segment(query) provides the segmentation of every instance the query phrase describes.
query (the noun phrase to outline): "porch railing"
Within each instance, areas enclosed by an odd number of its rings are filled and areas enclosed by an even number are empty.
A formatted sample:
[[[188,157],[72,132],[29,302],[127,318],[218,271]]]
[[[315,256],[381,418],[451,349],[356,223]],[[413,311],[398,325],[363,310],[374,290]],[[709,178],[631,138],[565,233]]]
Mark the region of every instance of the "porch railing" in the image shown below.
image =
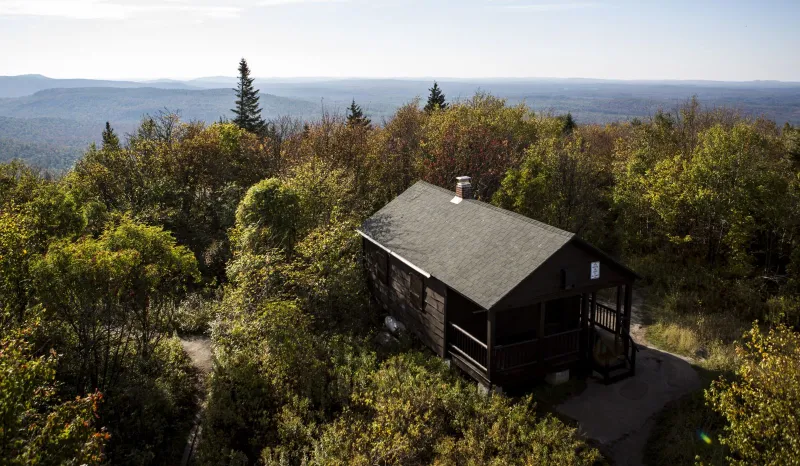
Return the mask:
[[[494,352],[495,370],[500,371],[522,368],[537,363],[540,349],[538,338],[514,343],[495,347]]]
[[[582,329],[578,328],[555,334],[544,337],[542,346],[543,356],[546,361],[555,358],[579,353],[580,338],[581,330]]]
[[[450,322],[448,333],[448,341],[450,350],[484,371],[486,371],[487,357],[487,348],[486,344],[482,342],[460,327]]]
[[[493,359],[494,371],[499,372],[523,368],[561,357],[579,354],[581,329],[573,329],[538,339],[532,339],[504,345],[494,346],[493,351]],[[449,344],[450,351],[463,358],[481,370],[486,371],[486,364],[487,346],[482,342],[455,324],[450,323]]]
[[[598,302],[596,305],[596,309],[594,323],[599,326],[613,333],[616,333],[619,320],[619,313],[614,309]]]

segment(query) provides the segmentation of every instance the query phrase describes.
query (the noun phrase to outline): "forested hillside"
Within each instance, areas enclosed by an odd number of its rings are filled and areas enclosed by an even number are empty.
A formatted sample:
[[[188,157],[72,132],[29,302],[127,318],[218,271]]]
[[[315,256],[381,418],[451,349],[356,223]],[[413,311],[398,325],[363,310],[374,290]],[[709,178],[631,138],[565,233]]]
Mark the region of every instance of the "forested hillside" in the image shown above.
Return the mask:
[[[652,338],[664,347],[693,356],[703,352],[702,367],[724,378],[693,400],[692,411],[715,421],[708,429],[713,446],[694,438],[696,427],[684,418],[667,420],[650,446],[652,464],[712,463],[787,464],[795,460],[800,404],[796,358],[800,321],[800,129],[687,100],[679,109],[625,122],[598,125],[539,112],[483,93],[423,110],[418,100],[402,105],[383,125],[366,115],[326,115],[313,121],[266,126],[255,135],[231,123],[190,122],[168,114],[146,119],[126,138],[109,131],[62,176],[54,179],[18,162],[0,165],[0,370],[5,376],[0,382],[0,452],[9,464],[59,464],[178,464],[200,398],[206,397],[197,462],[210,465],[479,464],[598,464],[603,456],[570,426],[550,413],[545,398],[479,394],[476,386],[408,336],[383,345],[377,339],[383,315],[371,302],[361,266],[361,240],[355,230],[363,220],[420,178],[452,190],[455,176],[471,175],[476,198],[573,232],[626,262],[645,277],[643,287],[654,305]],[[213,370],[202,386],[176,336],[195,333],[211,335],[214,354]],[[234,106],[230,92],[160,91],[192,99],[207,98],[195,111],[213,113],[212,105]],[[91,113],[77,91],[56,91],[75,111]],[[43,116],[46,105],[39,94],[24,104],[28,116]],[[293,103],[260,95],[266,108]],[[116,109],[119,117],[136,118],[135,106]],[[109,92],[141,97],[141,89]]]
[[[19,97],[30,95],[45,89],[66,88],[114,87],[119,88],[137,88],[145,86],[142,82],[104,80],[82,79],[55,79],[36,74],[37,75],[4,76],[0,76],[0,98]],[[196,87],[179,82],[162,81],[151,86],[168,89],[172,88],[185,89],[191,89]]]
[[[0,117],[15,118],[14,126],[0,118],[0,137],[7,140],[0,150],[0,162],[18,158],[46,169],[61,169],[69,167],[91,143],[98,141],[103,124],[109,120],[122,135],[132,131],[145,114],[153,115],[164,110],[179,112],[185,121],[199,120],[209,124],[229,116],[234,78],[203,78],[184,82],[167,80],[148,82],[81,80],[56,80],[36,75],[0,77]],[[523,102],[538,113],[562,114],[569,112],[582,124],[604,124],[636,118],[650,118],[660,110],[674,112],[680,104],[692,95],[698,96],[707,108],[736,108],[745,116],[772,119],[779,125],[786,123],[800,124],[800,84],[775,82],[651,81],[623,81],[580,79],[453,79],[441,82],[451,101],[468,99],[477,92],[489,92],[513,105]],[[412,99],[426,94],[430,82],[412,79],[275,79],[259,80],[263,113],[266,119],[290,116],[306,120],[318,120],[323,112],[343,115],[353,99],[360,103],[377,124],[390,119],[399,108]],[[50,161],[50,149],[59,154]],[[39,147],[43,141],[53,146]]]

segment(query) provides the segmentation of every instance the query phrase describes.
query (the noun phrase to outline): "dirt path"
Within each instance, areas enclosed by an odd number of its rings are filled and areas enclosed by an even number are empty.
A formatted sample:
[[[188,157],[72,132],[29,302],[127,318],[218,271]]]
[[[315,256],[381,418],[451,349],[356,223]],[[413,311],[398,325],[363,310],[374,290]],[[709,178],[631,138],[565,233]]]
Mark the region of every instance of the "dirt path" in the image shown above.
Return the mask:
[[[186,336],[180,338],[183,348],[191,359],[193,365],[200,373],[200,387],[198,403],[199,408],[196,414],[194,423],[188,435],[186,444],[181,462],[181,466],[186,466],[194,463],[193,461],[199,438],[202,432],[202,422],[205,406],[204,398],[205,394],[205,380],[207,376],[211,371],[213,367],[213,350],[210,338],[203,336]]]
[[[205,336],[185,336],[180,339],[184,350],[186,351],[192,362],[193,366],[197,368],[203,375],[210,373],[212,368],[212,357],[213,353],[211,339]]]
[[[647,346],[645,337],[647,321],[646,307],[642,295],[634,295],[631,317],[631,333],[641,351],[637,354],[636,376],[610,385],[604,385],[600,380],[590,379],[586,391],[556,407],[557,411],[577,421],[582,434],[599,442],[606,454],[610,456],[616,465],[641,465],[643,461],[643,451],[655,421],[655,417],[667,403],[701,387],[699,376],[686,358]]]

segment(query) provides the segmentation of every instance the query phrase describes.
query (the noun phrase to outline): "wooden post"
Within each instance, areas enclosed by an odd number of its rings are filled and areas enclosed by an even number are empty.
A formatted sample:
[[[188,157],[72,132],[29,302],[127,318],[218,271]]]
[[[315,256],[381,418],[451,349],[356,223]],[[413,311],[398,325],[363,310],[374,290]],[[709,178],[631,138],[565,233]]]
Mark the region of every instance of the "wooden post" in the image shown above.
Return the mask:
[[[494,370],[494,363],[493,352],[496,329],[496,316],[494,308],[487,311],[487,349],[486,347],[487,355],[486,363],[487,375],[487,379],[491,382],[493,377],[492,377]]]
[[[621,320],[622,312],[622,308],[623,286],[619,285],[621,286],[617,286],[616,306],[615,327],[615,347],[618,342],[620,337],[622,324],[622,318]]]
[[[537,339],[544,339],[545,313],[545,303],[543,302],[538,303],[539,323],[537,330]]]
[[[624,346],[626,355],[628,354],[629,348],[630,322],[632,306],[632,298],[633,284],[629,282],[625,285],[625,289],[624,314],[623,326],[625,333]]]
[[[448,300],[448,296],[447,287],[443,287],[443,304],[444,308],[443,315],[444,326],[443,337],[443,352],[442,357],[449,360],[450,359],[448,355],[449,353],[448,349],[449,341],[449,325]]]
[[[591,295],[590,316],[590,327],[589,346],[588,350],[589,356],[589,360],[592,361],[592,356],[593,346],[595,335],[596,330],[595,329],[596,316],[597,302],[597,293],[592,291]]]
[[[589,351],[589,308],[588,295],[584,292],[581,296],[581,306],[580,310],[581,314],[581,346],[580,350],[585,359],[584,362],[588,361]]]

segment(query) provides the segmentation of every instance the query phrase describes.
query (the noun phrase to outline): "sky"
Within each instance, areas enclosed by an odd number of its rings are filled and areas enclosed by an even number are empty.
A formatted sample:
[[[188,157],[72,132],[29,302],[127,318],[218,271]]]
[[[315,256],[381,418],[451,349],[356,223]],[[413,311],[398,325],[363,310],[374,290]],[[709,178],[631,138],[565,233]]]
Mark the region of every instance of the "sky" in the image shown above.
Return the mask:
[[[800,81],[800,0],[723,1],[645,0],[426,0],[0,0],[0,75],[39,74],[59,78],[148,79],[235,75],[239,58],[245,57],[256,77],[431,77],[435,78],[544,77],[566,78],[719,80],[730,81],[765,80]]]

